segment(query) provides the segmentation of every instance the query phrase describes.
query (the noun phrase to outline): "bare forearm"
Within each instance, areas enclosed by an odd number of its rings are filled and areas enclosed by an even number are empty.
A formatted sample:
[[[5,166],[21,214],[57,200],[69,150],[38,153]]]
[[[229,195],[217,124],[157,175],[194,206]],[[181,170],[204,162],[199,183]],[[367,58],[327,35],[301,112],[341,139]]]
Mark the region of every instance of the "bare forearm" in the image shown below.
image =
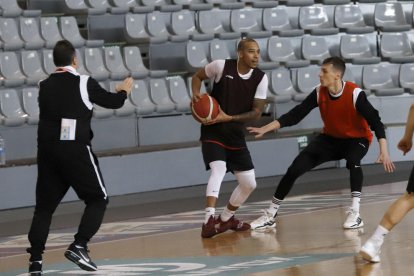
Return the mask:
[[[414,104],[412,105],[411,105],[408,116],[406,125],[405,132],[404,136],[408,138],[410,140],[412,140],[412,138],[414,130]]]
[[[251,110],[251,111],[244,113],[236,115],[232,115],[231,117],[231,121],[242,122],[246,122],[256,120],[260,118],[261,116],[261,112],[257,110]]]

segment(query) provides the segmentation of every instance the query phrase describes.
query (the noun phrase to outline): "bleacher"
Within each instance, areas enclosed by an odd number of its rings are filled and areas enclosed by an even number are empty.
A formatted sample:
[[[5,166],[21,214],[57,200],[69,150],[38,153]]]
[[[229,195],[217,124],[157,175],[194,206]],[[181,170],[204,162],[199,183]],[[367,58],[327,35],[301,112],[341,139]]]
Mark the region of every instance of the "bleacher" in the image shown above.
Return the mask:
[[[198,140],[199,126],[192,118],[189,108],[191,96],[191,75],[201,67],[218,58],[236,58],[236,44],[243,36],[257,39],[261,49],[261,62],[259,66],[269,76],[267,116],[274,118],[284,113],[306,97],[319,82],[319,66],[324,58],[335,55],[343,57],[347,63],[346,80],[354,81],[363,88],[387,125],[401,128],[405,122],[408,108],[414,100],[414,19],[414,1],[351,0],[281,0],[277,1],[231,0],[2,0],[0,8],[0,134],[6,141],[8,166],[25,159],[35,160],[36,152],[36,125],[38,121],[37,82],[55,70],[52,58],[52,49],[56,41],[64,38],[70,40],[76,48],[80,65],[78,71],[92,76],[105,88],[113,90],[117,82],[128,76],[135,78],[134,88],[124,107],[115,111],[97,107],[93,112],[94,148],[98,153],[122,154],[127,149],[136,149],[154,146],[178,145]],[[294,138],[297,131],[311,133],[322,126],[318,111],[311,113],[304,121],[293,127],[280,130],[285,137],[291,133]],[[206,82],[206,91],[212,87]]]

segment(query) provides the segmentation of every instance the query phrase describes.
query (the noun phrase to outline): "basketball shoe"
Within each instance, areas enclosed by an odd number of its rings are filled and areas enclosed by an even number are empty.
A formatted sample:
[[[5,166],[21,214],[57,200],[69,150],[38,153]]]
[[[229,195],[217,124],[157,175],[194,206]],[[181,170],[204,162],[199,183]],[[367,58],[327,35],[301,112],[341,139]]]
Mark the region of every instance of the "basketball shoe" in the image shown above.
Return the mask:
[[[364,224],[360,216],[359,212],[357,212],[353,209],[351,208],[349,208],[346,213],[347,213],[347,217],[343,225],[343,228],[348,229],[353,229],[362,227]]]
[[[250,224],[243,222],[235,218],[234,215],[227,221],[223,222],[221,219],[221,217],[218,218],[219,228],[220,233],[224,232],[228,230],[239,231],[245,231],[251,228]]]
[[[29,262],[29,275],[32,276],[38,276],[42,275],[42,260],[38,261]]]
[[[81,269],[88,271],[96,271],[98,270],[96,265],[90,258],[88,254],[88,250],[87,247],[85,247],[72,243],[68,248],[64,254],[66,258],[78,265]]]
[[[208,222],[203,224],[202,227],[201,236],[204,238],[210,238],[220,233],[220,226],[219,222],[215,219],[213,215],[209,218]]]
[[[251,229],[255,229],[257,230],[261,229],[274,228],[276,227],[276,222],[275,217],[272,216],[267,210],[263,210],[264,212],[264,214],[260,217],[250,223],[251,227]]]
[[[370,262],[374,262],[375,263],[380,262],[380,258],[379,256],[381,252],[381,245],[382,245],[381,241],[371,238],[367,240],[367,241],[362,247],[359,253],[363,258],[364,259]]]

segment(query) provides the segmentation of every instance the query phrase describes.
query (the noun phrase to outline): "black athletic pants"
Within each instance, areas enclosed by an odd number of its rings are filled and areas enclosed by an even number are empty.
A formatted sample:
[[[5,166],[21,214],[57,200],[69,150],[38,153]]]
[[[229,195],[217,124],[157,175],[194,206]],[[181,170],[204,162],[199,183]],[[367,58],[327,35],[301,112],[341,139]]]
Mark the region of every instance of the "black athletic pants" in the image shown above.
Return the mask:
[[[308,146],[300,152],[288,169],[286,173],[282,178],[274,194],[274,197],[281,200],[288,194],[297,178],[313,168],[325,162],[336,160],[344,159],[347,161],[346,166],[350,172],[350,181],[351,191],[355,191],[362,192],[363,173],[360,164],[361,159],[366,155],[369,147],[369,142],[367,139],[363,138],[341,139],[332,137],[324,134],[320,134],[312,140]]]
[[[102,222],[108,200],[106,189],[104,185],[99,167],[98,160],[88,145],[70,141],[56,143],[46,144],[39,144],[37,160],[38,164],[38,175],[36,187],[36,204],[33,218],[30,230],[28,236],[31,247],[27,249],[31,256],[31,261],[41,259],[41,255],[44,251],[53,213],[70,187],[74,189],[78,197],[84,201],[86,205],[75,238],[75,243],[85,246],[98,230]]]

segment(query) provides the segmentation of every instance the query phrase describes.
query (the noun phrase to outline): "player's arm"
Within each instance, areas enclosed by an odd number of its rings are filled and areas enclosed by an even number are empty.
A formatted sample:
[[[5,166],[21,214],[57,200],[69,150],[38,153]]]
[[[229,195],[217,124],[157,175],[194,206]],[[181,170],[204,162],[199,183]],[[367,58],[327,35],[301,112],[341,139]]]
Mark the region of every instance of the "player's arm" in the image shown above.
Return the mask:
[[[291,126],[296,124],[302,120],[311,110],[318,106],[317,99],[316,89],[314,89],[301,103],[297,105],[289,111],[276,120],[264,126],[259,128],[253,127],[247,127],[247,129],[250,133],[255,134],[255,138],[260,138],[266,133],[271,131],[275,131],[282,127]]]
[[[201,95],[200,88],[201,90],[201,85],[203,80],[208,79],[208,77],[206,73],[205,68],[200,68],[192,77],[191,85],[192,87],[192,100],[194,101],[198,101]]]
[[[404,136],[401,139],[398,144],[398,149],[402,150],[404,155],[411,150],[412,146],[412,142],[414,129],[414,105],[413,103],[410,107],[408,116],[406,124]]]
[[[385,134],[385,128],[382,122],[378,112],[371,104],[368,100],[366,96],[365,92],[361,91],[358,95],[355,105],[358,112],[363,116],[370,126],[370,128],[374,131],[379,143],[380,153],[377,159],[376,163],[382,163],[385,171],[390,172],[394,172],[395,167],[389,155],[387,142]]]

